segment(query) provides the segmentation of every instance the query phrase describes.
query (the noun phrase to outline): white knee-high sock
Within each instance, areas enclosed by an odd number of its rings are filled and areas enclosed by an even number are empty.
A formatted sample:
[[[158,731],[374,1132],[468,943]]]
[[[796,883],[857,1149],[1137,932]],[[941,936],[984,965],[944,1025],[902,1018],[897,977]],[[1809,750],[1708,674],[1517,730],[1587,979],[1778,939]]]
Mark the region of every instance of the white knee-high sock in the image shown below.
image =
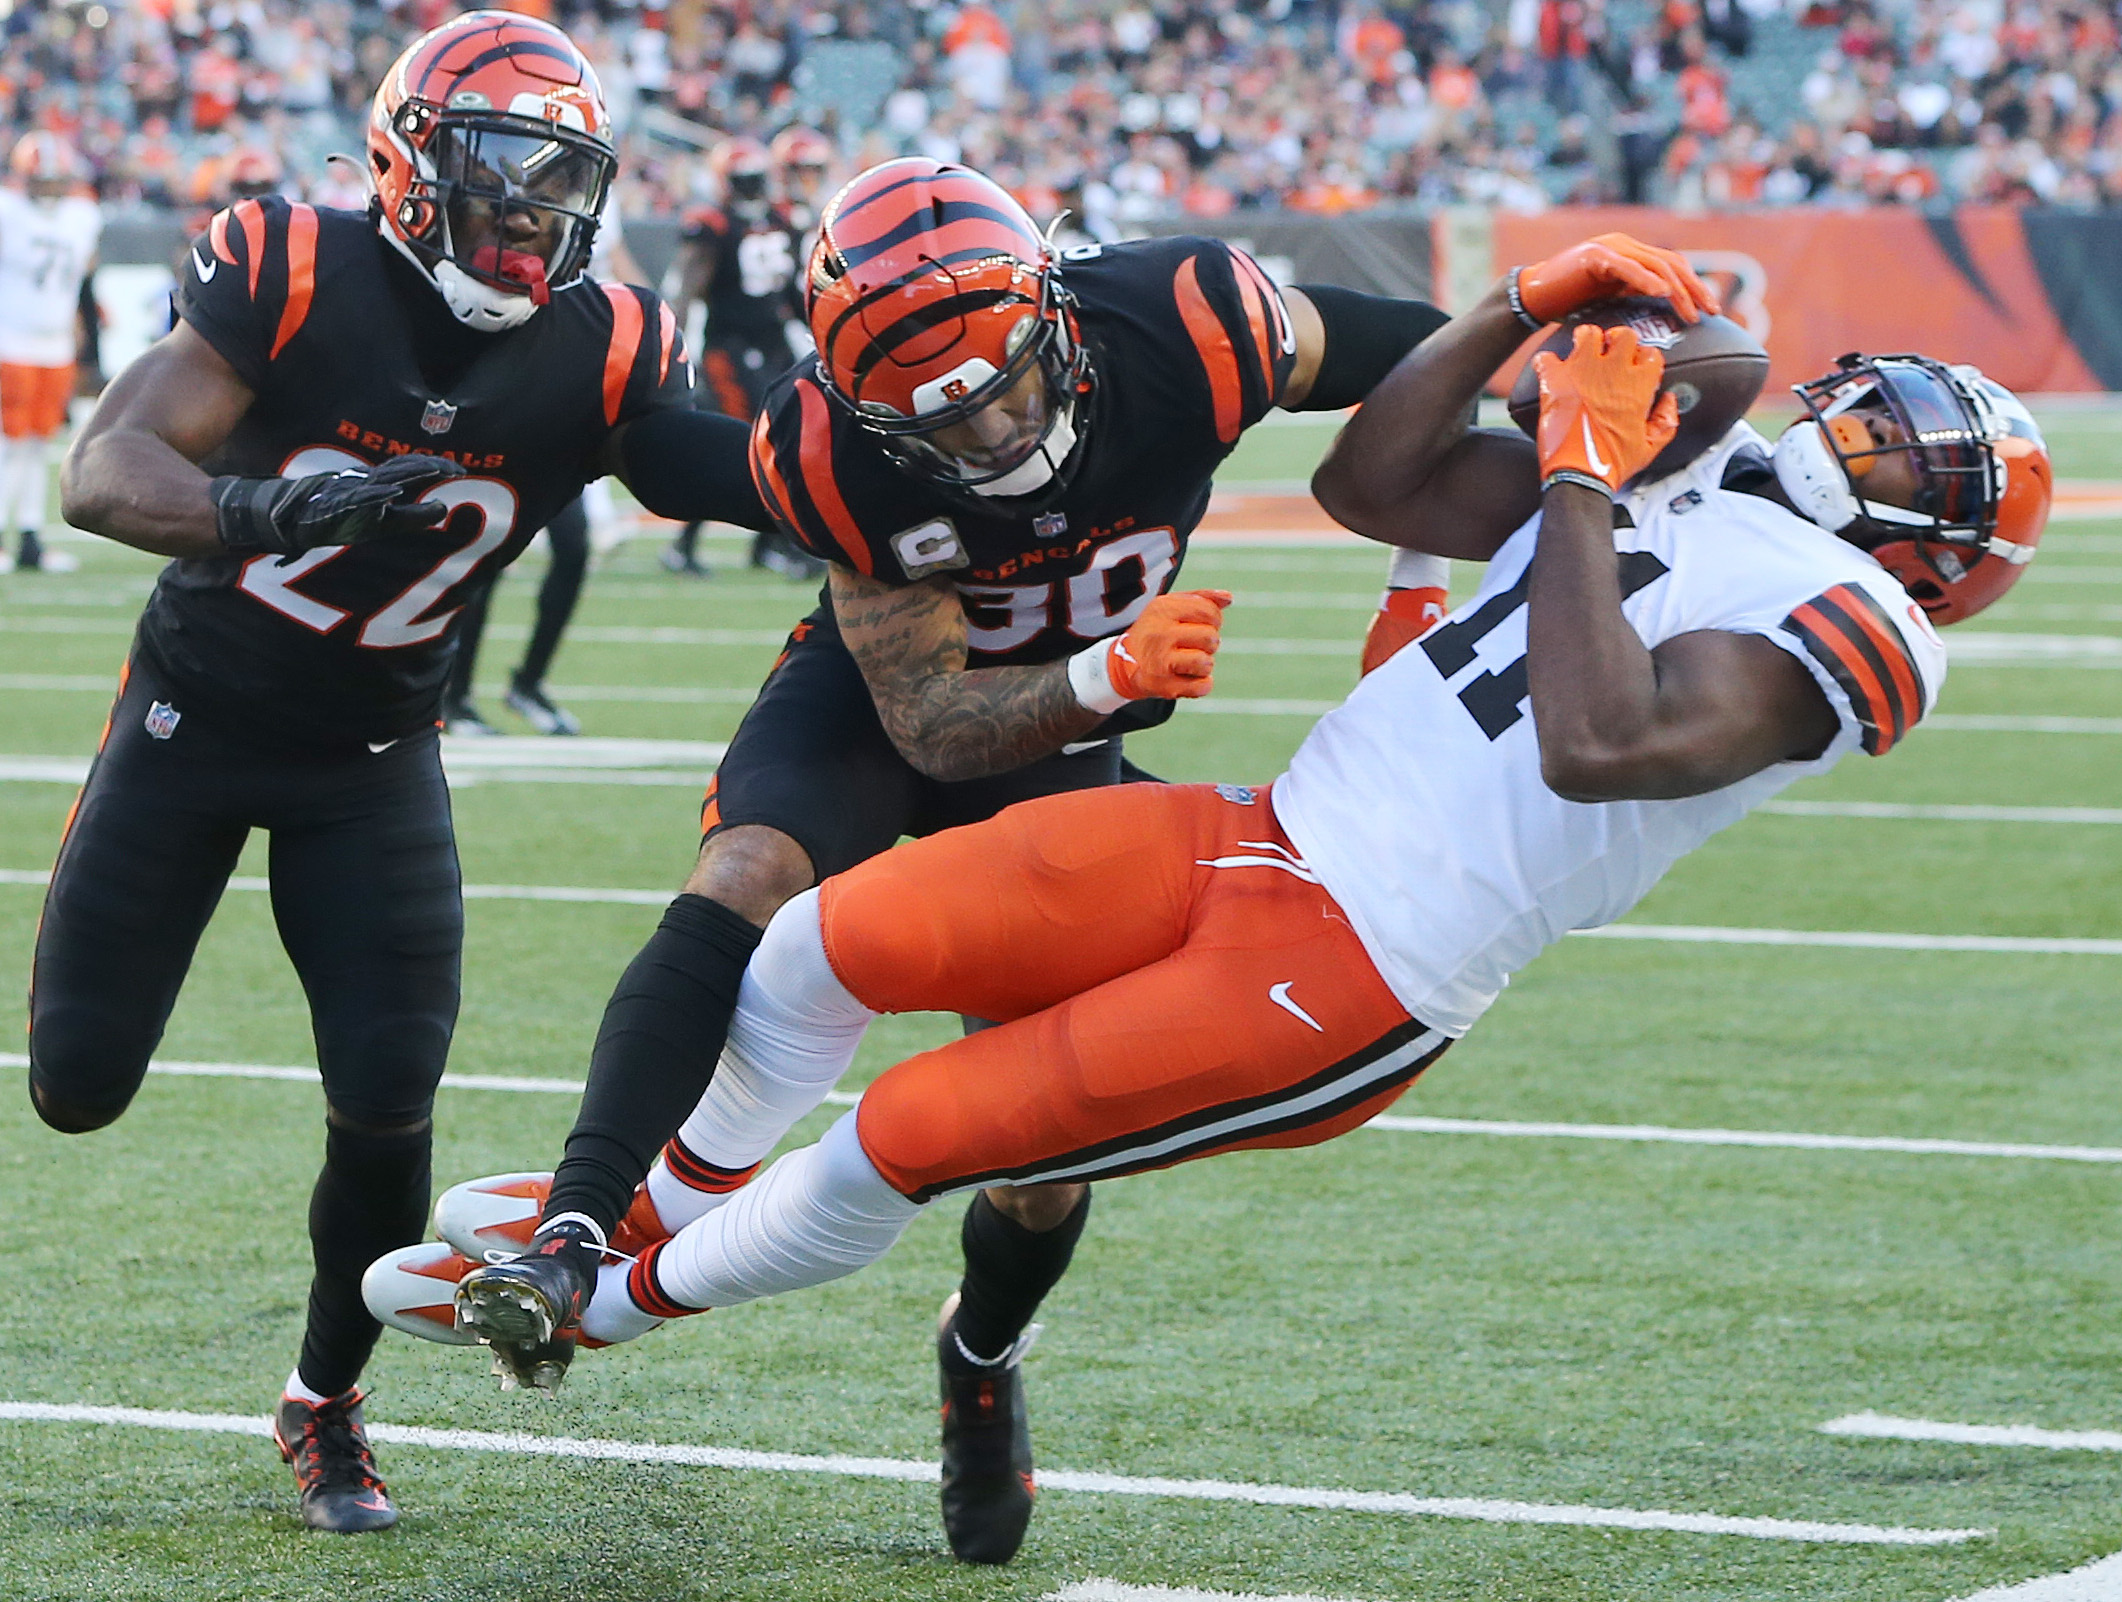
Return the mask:
[[[863,1152],[856,1131],[856,1114],[851,1110],[835,1123],[819,1143],[781,1156],[761,1177],[679,1233],[655,1258],[656,1279],[664,1294],[689,1307],[728,1307],[841,1278],[884,1255],[923,1208],[890,1188]]]
[[[26,438],[11,441],[16,493],[14,530],[41,532],[48,494],[49,440]]]
[[[19,527],[13,519],[20,492],[21,467],[26,459],[22,449],[29,441],[0,436],[0,540],[10,540]]]
[[[684,1146],[703,1161],[725,1169],[746,1169],[762,1160],[798,1120],[812,1111],[845,1073],[874,1014],[848,993],[826,959],[815,888],[789,901],[772,920],[743,977],[738,1006],[715,1077],[679,1133]],[[708,1193],[684,1184],[660,1156],[647,1177],[648,1190],[661,1222],[673,1233],[727,1201],[730,1192]]]

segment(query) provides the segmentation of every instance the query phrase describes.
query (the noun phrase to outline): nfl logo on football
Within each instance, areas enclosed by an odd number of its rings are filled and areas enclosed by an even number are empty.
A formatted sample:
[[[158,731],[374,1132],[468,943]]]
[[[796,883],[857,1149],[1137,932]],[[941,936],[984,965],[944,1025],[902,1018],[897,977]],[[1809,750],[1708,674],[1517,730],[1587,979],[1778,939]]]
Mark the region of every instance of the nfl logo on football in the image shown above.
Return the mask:
[[[440,400],[430,400],[425,405],[420,424],[422,430],[432,435],[439,435],[448,431],[453,425],[458,410],[453,404]]]
[[[152,704],[144,720],[145,729],[155,740],[169,740],[181,721],[181,714],[169,704],[157,701]]]

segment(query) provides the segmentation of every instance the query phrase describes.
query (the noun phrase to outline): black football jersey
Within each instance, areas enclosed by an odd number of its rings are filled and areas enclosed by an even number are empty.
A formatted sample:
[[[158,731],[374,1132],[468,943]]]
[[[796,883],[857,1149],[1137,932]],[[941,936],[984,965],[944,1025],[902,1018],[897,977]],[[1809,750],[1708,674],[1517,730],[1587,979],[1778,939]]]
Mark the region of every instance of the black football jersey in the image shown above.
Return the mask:
[[[898,585],[948,572],[956,583],[968,620],[969,666],[1050,662],[1127,628],[1155,595],[1169,589],[1209,500],[1212,475],[1241,435],[1271,408],[1295,360],[1288,312],[1266,274],[1242,252],[1216,239],[1178,236],[1072,250],[1060,266],[1090,358],[1094,388],[1079,418],[1075,474],[1055,504],[1038,512],[967,506],[968,497],[944,494],[905,470],[826,393],[808,362],[778,380],[753,431],[753,472],[768,507],[815,556]]]
[[[711,272],[705,296],[705,343],[760,347],[786,351],[785,324],[803,317],[798,281],[802,261],[800,228],[776,207],[753,219],[706,207],[688,217],[682,236],[686,244],[704,255]]]
[[[519,554],[534,534],[602,471],[599,460],[613,429],[658,409],[692,406],[692,376],[672,314],[649,290],[580,280],[513,331],[480,335],[455,322],[438,295],[360,215],[266,198],[223,210],[192,245],[177,295],[177,313],[228,361],[256,398],[225,443],[200,465],[210,474],[305,476],[415,451],[450,457],[469,471],[427,493],[452,511],[437,531],[279,557],[230,555],[173,562],[164,571],[142,619],[141,642],[167,681],[210,719],[220,715],[263,737],[309,745],[392,740],[433,722],[454,645],[452,627],[468,593]]]

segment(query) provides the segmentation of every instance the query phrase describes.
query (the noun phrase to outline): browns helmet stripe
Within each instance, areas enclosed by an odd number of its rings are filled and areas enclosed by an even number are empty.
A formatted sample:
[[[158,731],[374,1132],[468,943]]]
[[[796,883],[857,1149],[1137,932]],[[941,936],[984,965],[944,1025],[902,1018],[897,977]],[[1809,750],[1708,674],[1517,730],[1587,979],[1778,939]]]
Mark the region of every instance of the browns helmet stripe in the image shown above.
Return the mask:
[[[802,378],[795,385],[801,412],[800,481],[814,506],[855,569],[866,576],[873,572],[873,561],[839,490],[832,466],[833,443],[829,403],[814,383]]]
[[[1920,681],[1893,626],[1875,600],[1856,585],[1837,586],[1795,610],[1784,622],[1847,695],[1863,731],[1862,745],[1867,754],[1882,755],[1903,737],[1923,711]]]
[[[247,258],[248,286],[250,295],[255,301],[262,267],[266,226],[262,208],[258,200],[243,200],[233,208],[234,218],[241,230],[245,243]]]
[[[741,1168],[731,1168],[711,1163],[690,1150],[679,1136],[672,1136],[662,1151],[664,1163],[672,1176],[690,1189],[713,1194],[726,1194],[740,1188],[758,1172],[760,1164],[756,1162]]]
[[[287,252],[287,293],[268,360],[276,358],[303,325],[310,310],[314,292],[319,222],[315,209],[307,204],[296,203],[290,207],[286,242]]]
[[[1198,256],[1189,256],[1175,273],[1174,291],[1181,317],[1204,366],[1210,386],[1217,437],[1223,444],[1234,443],[1241,432],[1243,389],[1236,351],[1225,327],[1199,285]]]
[[[611,306],[613,322],[603,374],[603,411],[608,427],[617,424],[627,385],[644,333],[644,312],[639,300],[628,286],[607,283],[601,286]]]

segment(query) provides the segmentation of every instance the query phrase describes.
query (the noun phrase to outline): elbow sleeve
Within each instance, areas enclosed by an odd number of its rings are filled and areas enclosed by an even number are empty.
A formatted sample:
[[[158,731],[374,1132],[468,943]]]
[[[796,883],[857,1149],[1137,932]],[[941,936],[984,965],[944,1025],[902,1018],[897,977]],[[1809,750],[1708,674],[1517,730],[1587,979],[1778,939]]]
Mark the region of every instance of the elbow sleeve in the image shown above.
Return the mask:
[[[655,411],[629,424],[620,445],[626,485],[649,511],[659,516],[685,522],[711,519],[755,530],[771,530],[775,525],[750,475],[750,428],[738,419],[720,414],[676,409]]]
[[[1319,367],[1308,394],[1294,411],[1337,411],[1361,402],[1407,353],[1450,320],[1445,312],[1428,302],[1374,295],[1330,285],[1294,285],[1316,308],[1324,329],[1324,347]]]

